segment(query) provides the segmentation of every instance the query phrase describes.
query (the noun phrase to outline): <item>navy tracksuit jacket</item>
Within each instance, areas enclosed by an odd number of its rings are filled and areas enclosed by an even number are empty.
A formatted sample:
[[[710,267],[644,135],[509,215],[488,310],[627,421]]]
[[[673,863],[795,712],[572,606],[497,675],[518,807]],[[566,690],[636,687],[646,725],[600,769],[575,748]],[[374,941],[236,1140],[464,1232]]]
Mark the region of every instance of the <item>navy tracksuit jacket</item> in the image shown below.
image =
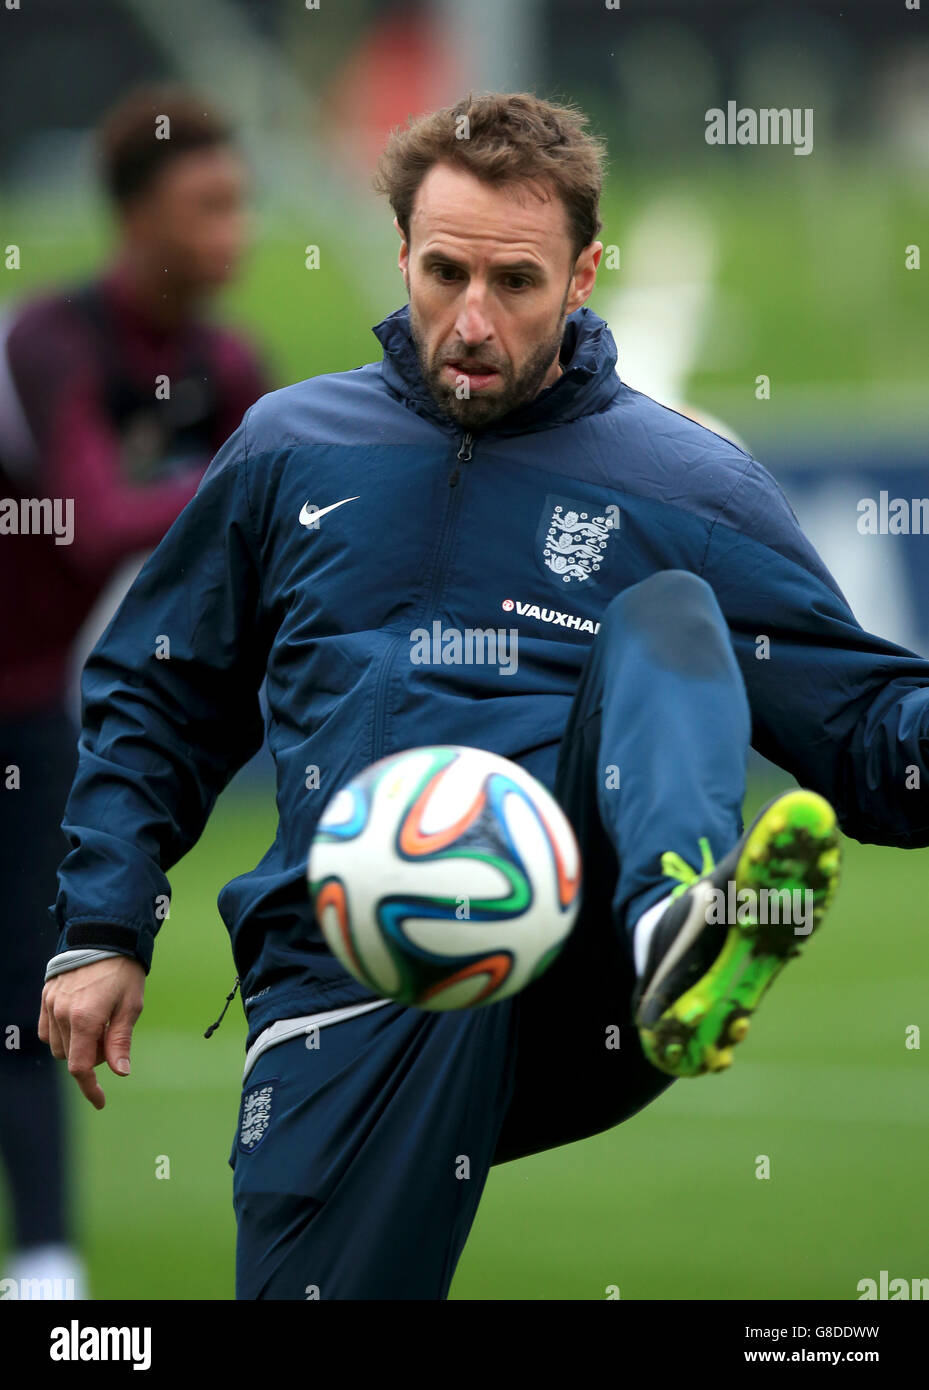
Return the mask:
[[[219,900],[241,979],[251,1041],[269,1022],[371,998],[329,952],[313,919],[305,882],[306,851],[326,800],[345,780],[382,755],[427,742],[477,745],[514,759],[552,788],[558,748],[585,657],[609,599],[663,569],[686,570],[708,582],[723,612],[748,696],[754,747],[834,803],[844,832],[860,840],[909,847],[929,845],[928,795],[906,787],[908,768],[929,788],[929,662],[861,629],[770,474],[733,444],[624,385],[616,374],[616,348],[606,324],[585,306],[567,319],[560,378],[532,401],[472,438],[437,410],[420,375],[405,306],[377,326],[383,361],[296,384],[259,399],[215,458],[198,492],[145,566],[86,666],[80,763],[64,818],[72,849],[62,865],[56,907],[60,951],[82,945],[118,949],[150,965],[169,869],[196,842],[219,792],[262,742],[258,687],[267,676],[267,738],[277,768],[278,833],[259,865],[226,885]],[[501,629],[518,632],[518,668],[411,660],[411,633]],[[626,889],[625,907],[663,893],[656,866]],[[674,787],[655,787],[655,796],[674,800]]]

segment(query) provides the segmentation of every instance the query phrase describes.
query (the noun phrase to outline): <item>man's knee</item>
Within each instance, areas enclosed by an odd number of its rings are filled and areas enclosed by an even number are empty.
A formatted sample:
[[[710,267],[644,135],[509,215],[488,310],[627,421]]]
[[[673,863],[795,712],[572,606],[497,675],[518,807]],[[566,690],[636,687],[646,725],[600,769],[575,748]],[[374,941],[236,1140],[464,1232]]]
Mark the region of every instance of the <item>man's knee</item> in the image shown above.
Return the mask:
[[[712,588],[706,581],[690,571],[669,569],[660,571],[623,591],[610,602],[604,613],[597,641],[608,641],[619,635],[636,637],[659,665],[697,677],[712,677],[718,675],[722,666],[732,665],[734,658],[727,626]]]

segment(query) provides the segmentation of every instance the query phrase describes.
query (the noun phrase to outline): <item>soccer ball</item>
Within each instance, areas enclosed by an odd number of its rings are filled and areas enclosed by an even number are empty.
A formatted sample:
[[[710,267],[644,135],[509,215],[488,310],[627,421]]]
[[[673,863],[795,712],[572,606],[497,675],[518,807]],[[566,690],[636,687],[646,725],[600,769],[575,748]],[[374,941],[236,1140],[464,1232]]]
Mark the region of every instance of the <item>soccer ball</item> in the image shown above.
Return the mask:
[[[539,782],[507,758],[463,745],[414,748],[374,763],[337,792],[326,807],[311,846],[307,873],[317,919],[329,947],[349,972],[376,995],[431,1011],[483,1006],[516,993],[545,970],[559,952],[574,924],[580,897],[581,857],[571,826],[557,802]]]

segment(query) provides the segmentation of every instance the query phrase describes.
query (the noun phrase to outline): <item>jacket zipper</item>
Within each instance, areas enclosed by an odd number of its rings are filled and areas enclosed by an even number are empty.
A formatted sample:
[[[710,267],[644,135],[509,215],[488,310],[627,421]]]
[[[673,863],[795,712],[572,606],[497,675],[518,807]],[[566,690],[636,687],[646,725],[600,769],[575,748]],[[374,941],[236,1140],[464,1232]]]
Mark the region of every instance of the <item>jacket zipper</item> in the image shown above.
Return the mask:
[[[372,739],[372,760],[377,761],[382,755],[382,747],[384,736],[384,696],[399,646],[406,638],[399,636],[392,639],[383,658],[375,692],[374,729]],[[437,598],[444,577],[443,561],[459,506],[460,493],[453,492],[445,513],[435,573],[426,605],[426,616]],[[466,432],[462,436],[454,467],[449,477],[449,489],[457,489],[462,464],[472,459],[473,434]]]
[[[457,461],[449,480],[449,486],[454,488],[458,484],[460,473],[460,466],[462,462],[470,461],[472,456],[472,451],[473,437],[471,433],[465,433],[462,438],[461,444],[457,456]]]

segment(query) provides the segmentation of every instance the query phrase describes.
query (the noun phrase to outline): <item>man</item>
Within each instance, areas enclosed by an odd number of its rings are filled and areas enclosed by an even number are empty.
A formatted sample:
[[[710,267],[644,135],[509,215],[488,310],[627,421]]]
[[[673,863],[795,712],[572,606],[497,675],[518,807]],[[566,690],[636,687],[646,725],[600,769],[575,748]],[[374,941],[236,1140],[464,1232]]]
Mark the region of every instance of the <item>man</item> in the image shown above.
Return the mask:
[[[197,840],[219,790],[263,738],[256,691],[267,676],[268,740],[277,765],[279,833],[262,862],[221,893],[249,1021],[245,1090],[231,1157],[238,1224],[237,1293],[240,1298],[444,1298],[491,1165],[615,1126],[680,1077],[726,1066],[763,991],[823,915],[835,884],[839,848],[831,798],[849,834],[904,846],[929,842],[926,809],[902,791],[908,764],[927,772],[929,664],[861,630],[769,474],[733,444],[622,385],[608,326],[585,307],[597,270],[602,149],[577,111],[523,94],[487,94],[421,118],[390,138],[376,180],[394,208],[409,304],[377,326],[383,361],[278,391],[255,406],[218,455],[197,495],[140,576],[85,673],[83,755],[65,817],[72,848],[60,871],[59,944],[43,994],[41,1031],[95,1107],[105,1103],[94,1066],[128,1075],[131,1031],[141,1007],[167,869]],[[579,834],[586,879],[578,924],[557,962],[521,994],[481,1010],[432,1014],[374,998],[326,950],[306,897],[305,854],[327,796],[377,757],[422,743],[468,743],[508,756],[552,787]],[[501,613],[518,632],[517,671],[412,662],[411,633],[423,626],[493,628]],[[748,738],[813,789],[780,797],[740,839]],[[729,910],[728,887],[743,895],[791,890],[805,907],[795,924]],[[591,516],[609,518],[595,556],[570,551],[571,529]],[[171,634],[172,660],[153,659],[152,633]],[[605,1030],[620,1026],[621,1048],[605,1046]],[[770,660],[755,659],[760,635],[770,642]]]
[[[0,857],[0,895],[4,902],[0,1010],[6,1044],[0,1051],[0,1150],[11,1188],[14,1249],[5,1273],[11,1278],[38,1279],[82,1297],[81,1270],[73,1253],[65,1175],[68,1170],[58,1074],[35,1032],[35,988],[56,940],[47,911],[65,842],[58,827],[76,761],[76,731],[67,705],[77,634],[96,621],[128,563],[154,547],[194,493],[212,456],[267,385],[252,352],[241,340],[202,317],[207,300],[234,275],[244,244],[245,169],[226,124],[186,93],[158,89],[132,95],[111,113],[102,127],[99,150],[104,182],[117,218],[119,240],[110,266],[95,280],[21,304],[5,318],[0,343],[0,591],[4,595],[0,676],[0,759],[5,779]]]

